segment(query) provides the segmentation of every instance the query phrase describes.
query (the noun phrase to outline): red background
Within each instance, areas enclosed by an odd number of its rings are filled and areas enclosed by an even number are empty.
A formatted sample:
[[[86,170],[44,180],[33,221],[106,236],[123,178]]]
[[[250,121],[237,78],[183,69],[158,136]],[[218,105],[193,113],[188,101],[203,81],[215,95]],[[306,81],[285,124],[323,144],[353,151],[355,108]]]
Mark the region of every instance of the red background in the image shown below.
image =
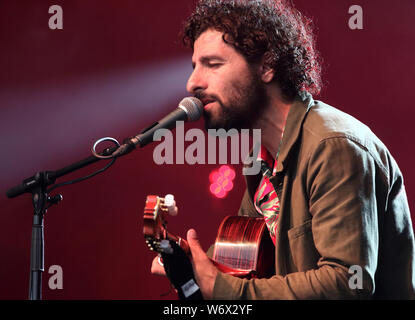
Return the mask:
[[[40,1],[6,1],[0,2],[0,129],[1,135],[0,182],[0,299],[27,299],[32,209],[30,194],[7,200],[5,191],[38,171],[55,170],[89,156],[93,141],[105,136],[111,136],[119,140],[132,135],[173,109],[186,94],[185,83],[191,71],[190,52],[181,45],[178,35],[183,20],[193,8],[193,1]],[[48,210],[45,219],[45,270],[43,280],[43,299],[175,299],[176,295],[159,296],[170,290],[166,279],[149,274],[152,255],[147,249],[142,236],[142,212],[146,195],[174,193],[180,209],[179,217],[170,219],[170,229],[183,236],[191,226],[198,231],[202,244],[206,248],[214,241],[218,225],[225,215],[236,213],[244,187],[243,179],[238,174],[235,187],[224,200],[214,199],[209,192],[208,174],[219,165],[156,165],[153,160],[154,144],[120,159],[108,171],[90,180],[56,190],[63,195],[64,201]],[[404,174],[410,207],[414,207],[414,171],[415,155],[413,147],[413,94],[415,35],[415,1],[401,0],[393,4],[389,1],[297,0],[296,6],[315,21],[319,49],[323,55],[325,88],[318,98],[356,117],[368,125],[390,149]],[[364,30],[350,30],[348,26],[348,8],[353,4],[362,5],[364,15]],[[48,7],[55,4],[63,7],[63,30],[50,30]],[[60,265],[63,270],[63,290],[51,290],[48,286],[50,265]],[[100,163],[64,178],[78,177],[100,167]],[[200,121],[190,127],[202,128],[204,122]]]

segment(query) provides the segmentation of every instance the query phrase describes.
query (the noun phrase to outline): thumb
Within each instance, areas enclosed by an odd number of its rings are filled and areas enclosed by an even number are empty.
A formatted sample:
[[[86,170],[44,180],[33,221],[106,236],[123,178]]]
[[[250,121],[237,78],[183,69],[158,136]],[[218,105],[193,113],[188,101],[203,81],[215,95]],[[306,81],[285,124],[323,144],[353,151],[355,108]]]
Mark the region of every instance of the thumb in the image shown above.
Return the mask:
[[[196,231],[194,229],[190,229],[187,233],[187,241],[189,245],[193,258],[201,253],[205,254],[204,253],[204,252],[199,241]]]

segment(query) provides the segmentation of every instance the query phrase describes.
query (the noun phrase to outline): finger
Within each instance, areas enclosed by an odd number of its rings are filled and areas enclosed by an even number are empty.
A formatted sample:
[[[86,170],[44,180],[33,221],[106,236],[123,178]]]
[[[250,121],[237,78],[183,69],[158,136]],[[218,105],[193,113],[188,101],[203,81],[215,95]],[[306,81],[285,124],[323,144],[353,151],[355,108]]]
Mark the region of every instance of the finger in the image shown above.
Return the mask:
[[[153,259],[151,267],[151,273],[156,275],[165,276],[166,276],[165,269],[163,268],[165,267],[160,264],[159,258],[158,256]]]
[[[196,232],[194,229],[189,229],[187,233],[187,241],[189,245],[192,255],[193,258],[200,257],[202,254],[204,257],[205,253],[202,248]]]

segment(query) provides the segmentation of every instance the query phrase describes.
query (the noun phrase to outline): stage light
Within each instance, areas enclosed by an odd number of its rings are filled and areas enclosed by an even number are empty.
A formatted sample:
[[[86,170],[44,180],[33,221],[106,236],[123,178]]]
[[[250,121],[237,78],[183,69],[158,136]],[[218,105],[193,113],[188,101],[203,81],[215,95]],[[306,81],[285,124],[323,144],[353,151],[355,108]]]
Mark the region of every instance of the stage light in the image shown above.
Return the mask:
[[[217,170],[212,171],[209,175],[209,179],[211,183],[209,190],[212,194],[218,198],[225,198],[229,192],[233,189],[233,180],[235,177],[235,171],[230,166],[224,165]]]

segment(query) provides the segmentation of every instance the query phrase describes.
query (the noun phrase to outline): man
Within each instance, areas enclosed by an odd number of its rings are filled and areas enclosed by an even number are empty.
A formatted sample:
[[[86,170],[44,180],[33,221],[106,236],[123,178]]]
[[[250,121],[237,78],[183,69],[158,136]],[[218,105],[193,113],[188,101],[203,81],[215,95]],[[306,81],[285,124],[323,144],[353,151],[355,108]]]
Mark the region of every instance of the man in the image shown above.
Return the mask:
[[[239,214],[249,216],[263,216],[275,246],[275,275],[268,279],[240,279],[218,271],[201,248],[195,230],[189,230],[187,236],[192,255],[192,262],[196,280],[205,299],[337,299],[358,298],[415,299],[414,235],[402,175],[395,161],[380,140],[362,123],[350,116],[313,98],[311,94],[318,94],[321,87],[319,56],[314,47],[313,35],[309,28],[310,22],[290,6],[279,1],[226,1],[202,0],[186,23],[184,40],[193,48],[192,62],[194,69],[187,83],[187,90],[203,101],[207,128],[252,128],[261,129],[261,152],[258,161],[262,161],[263,173],[257,176],[246,176],[247,188],[243,198]],[[351,286],[349,270],[361,270],[361,286]],[[153,274],[163,272],[155,259],[152,268]]]

